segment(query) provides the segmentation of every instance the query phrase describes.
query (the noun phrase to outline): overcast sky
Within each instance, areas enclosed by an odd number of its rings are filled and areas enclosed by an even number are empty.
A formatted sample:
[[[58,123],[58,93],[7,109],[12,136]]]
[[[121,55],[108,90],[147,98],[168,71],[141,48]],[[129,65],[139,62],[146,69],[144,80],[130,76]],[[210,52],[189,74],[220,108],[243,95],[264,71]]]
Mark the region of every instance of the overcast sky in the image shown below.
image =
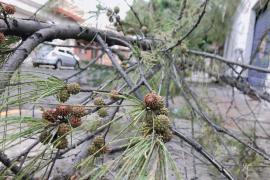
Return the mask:
[[[125,0],[74,0],[79,6],[81,8],[84,10],[86,15],[85,18],[89,18],[91,15],[91,14],[87,12],[92,11],[96,11],[96,6],[100,3],[104,6],[112,9],[116,6],[118,6],[120,8],[120,12],[119,14],[121,18],[124,18],[126,14],[129,9],[128,5],[126,4]],[[88,19],[87,22],[94,26],[96,26],[96,25],[100,28],[104,28],[105,26],[110,24],[107,17],[106,18],[106,14],[103,14],[98,17],[99,18],[97,22],[95,18]],[[131,5],[133,0],[127,0],[127,1]]]

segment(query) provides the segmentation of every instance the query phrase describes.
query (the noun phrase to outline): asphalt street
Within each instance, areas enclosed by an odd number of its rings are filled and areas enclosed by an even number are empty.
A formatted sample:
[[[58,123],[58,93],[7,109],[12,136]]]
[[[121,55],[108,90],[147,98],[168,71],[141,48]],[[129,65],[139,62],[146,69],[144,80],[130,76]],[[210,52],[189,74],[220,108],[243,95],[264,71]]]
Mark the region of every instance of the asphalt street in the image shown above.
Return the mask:
[[[56,96],[51,96],[46,98],[45,98],[38,101],[33,104],[34,103],[25,104],[23,105],[19,108],[18,106],[14,107],[9,107],[8,112],[7,112],[9,116],[11,115],[15,115],[15,116],[20,114],[28,116],[40,116],[41,108],[44,107],[44,108],[53,107],[57,104],[60,103],[56,100]],[[34,68],[31,63],[26,63],[21,66],[21,72],[27,71],[28,72],[33,72],[34,75],[36,73],[41,74],[39,73],[55,76],[63,80],[79,71],[80,70],[76,70],[73,68],[66,68],[66,67],[58,69],[53,69],[53,67],[51,66],[41,66],[37,68]],[[86,93],[80,93],[77,95],[72,95],[68,101],[67,102],[67,103],[74,104],[78,104],[86,98],[88,94]],[[82,85],[83,85],[84,88],[87,88],[87,80],[85,74],[82,73],[82,74],[72,77],[69,82],[77,82]],[[5,116],[6,115],[6,111],[0,113],[2,114],[0,115]]]

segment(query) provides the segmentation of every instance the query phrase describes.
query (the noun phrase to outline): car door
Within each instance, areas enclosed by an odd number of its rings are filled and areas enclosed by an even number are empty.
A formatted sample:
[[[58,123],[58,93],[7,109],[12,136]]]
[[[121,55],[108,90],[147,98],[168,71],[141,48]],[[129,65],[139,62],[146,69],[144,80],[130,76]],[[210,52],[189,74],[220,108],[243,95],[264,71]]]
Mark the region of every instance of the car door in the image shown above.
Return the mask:
[[[69,59],[68,64],[69,62],[69,66],[75,66],[76,62],[76,61],[73,55],[70,51],[67,51],[67,54]]]
[[[62,66],[66,66],[67,64],[67,58],[65,54],[66,54],[65,50],[61,49],[59,49],[58,52],[58,56],[62,63]]]

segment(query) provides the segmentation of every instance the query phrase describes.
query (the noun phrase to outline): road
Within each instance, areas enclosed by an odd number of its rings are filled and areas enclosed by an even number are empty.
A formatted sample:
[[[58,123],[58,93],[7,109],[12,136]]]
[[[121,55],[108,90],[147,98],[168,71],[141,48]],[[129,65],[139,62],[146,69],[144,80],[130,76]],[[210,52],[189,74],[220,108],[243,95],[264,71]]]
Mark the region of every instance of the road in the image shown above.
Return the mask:
[[[9,107],[8,112],[9,117],[11,115],[15,116],[20,114],[30,116],[34,114],[36,116],[40,116],[40,111],[41,107],[53,107],[58,103],[55,98],[56,97],[52,96],[44,99],[39,100],[34,106],[31,102],[31,104],[24,104],[19,110],[18,106],[14,107]],[[63,80],[79,71],[72,68],[67,68],[53,69],[53,67],[47,66],[42,66],[38,68],[34,68],[31,63],[26,63],[21,66],[21,72],[27,71],[29,72],[46,74],[50,75],[55,76]],[[83,86],[85,88],[87,88],[88,76],[83,73],[70,79],[69,82],[77,82]],[[80,93],[77,95],[72,95],[68,101],[67,102],[67,103],[76,104],[80,103],[86,96],[87,98],[87,93]],[[0,115],[5,116],[6,115],[6,111],[0,113],[2,114]],[[29,90],[31,90],[31,87],[29,87]]]

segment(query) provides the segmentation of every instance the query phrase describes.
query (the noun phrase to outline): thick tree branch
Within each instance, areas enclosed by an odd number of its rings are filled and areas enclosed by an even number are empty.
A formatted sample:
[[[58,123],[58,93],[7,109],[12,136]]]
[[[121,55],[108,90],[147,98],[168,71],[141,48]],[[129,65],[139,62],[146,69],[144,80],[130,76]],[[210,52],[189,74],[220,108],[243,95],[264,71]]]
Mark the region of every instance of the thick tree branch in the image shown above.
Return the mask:
[[[30,34],[33,34],[27,38],[8,58],[3,64],[0,70],[7,72],[12,72],[16,70],[27,57],[36,46],[45,41],[49,41],[57,38],[60,39],[71,39],[69,38],[77,39],[92,40],[96,41],[96,35],[99,34],[100,39],[104,39],[104,43],[108,43],[108,46],[114,45],[118,45],[125,46],[130,43],[131,44],[138,44],[141,48],[145,49],[149,49],[152,41],[148,40],[138,40],[134,38],[128,37],[123,36],[109,31],[103,31],[93,28],[80,27],[79,25],[54,25],[30,20],[12,19],[8,19],[10,26],[10,30],[4,21],[0,19],[0,31],[6,34],[11,35],[15,35],[24,37]],[[8,84],[8,82],[12,74],[8,74],[1,78],[0,87],[0,94],[2,94],[4,90],[3,90]]]
[[[42,29],[47,28],[57,30],[57,34],[56,31],[51,39],[45,39],[47,40],[51,40],[55,38],[62,39],[66,39],[70,38],[74,39],[93,40],[97,33],[102,37],[109,46],[116,45],[126,46],[126,42],[132,44],[136,44],[143,49],[150,49],[150,45],[152,44],[152,40],[143,39],[139,40],[136,38],[123,36],[123,35],[111,31],[105,30],[101,30],[94,28],[90,28],[74,24],[70,25],[63,25],[51,24],[43,22],[30,20],[20,19],[13,19],[9,18],[8,21],[10,26],[10,30],[4,21],[5,20],[0,20],[0,32],[3,32],[7,35],[13,35],[21,37],[26,37]]]
[[[14,164],[7,156],[4,152],[0,151],[0,160],[6,167],[10,168],[10,169],[14,174],[18,174],[20,170],[20,167],[16,165],[14,165]]]

